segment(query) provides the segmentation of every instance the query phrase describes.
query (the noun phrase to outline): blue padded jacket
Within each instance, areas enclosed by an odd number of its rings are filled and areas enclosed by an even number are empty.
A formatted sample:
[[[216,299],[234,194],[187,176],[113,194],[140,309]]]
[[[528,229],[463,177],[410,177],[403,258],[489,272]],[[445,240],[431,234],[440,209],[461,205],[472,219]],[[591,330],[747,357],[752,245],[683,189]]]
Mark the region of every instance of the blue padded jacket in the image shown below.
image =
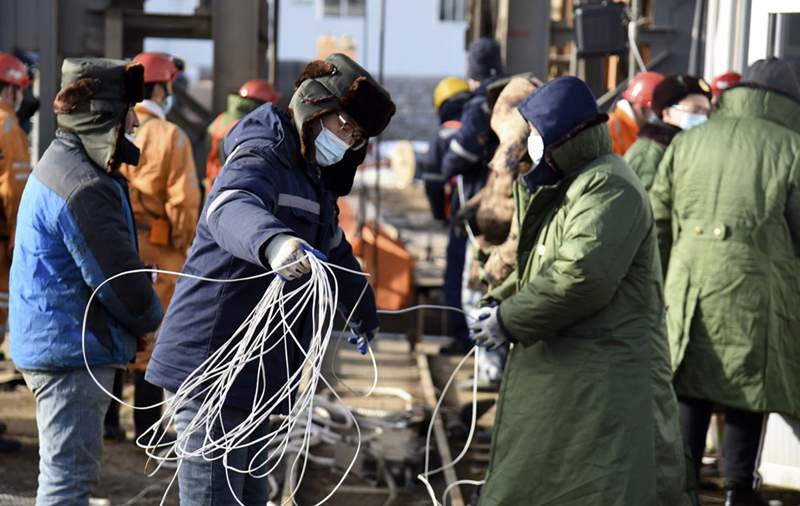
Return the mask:
[[[108,278],[124,271],[143,268],[137,250],[136,233],[125,180],[118,172],[107,173],[89,159],[76,135],[59,130],[27,182],[19,207],[14,251],[10,277],[10,352],[15,365],[22,370],[53,371],[83,367],[82,326],[87,303],[92,291]],[[136,352],[136,338],[154,330],[164,315],[148,274],[138,273],[121,277],[104,285],[95,298],[88,314],[86,340],[86,358],[92,366],[127,364]]]

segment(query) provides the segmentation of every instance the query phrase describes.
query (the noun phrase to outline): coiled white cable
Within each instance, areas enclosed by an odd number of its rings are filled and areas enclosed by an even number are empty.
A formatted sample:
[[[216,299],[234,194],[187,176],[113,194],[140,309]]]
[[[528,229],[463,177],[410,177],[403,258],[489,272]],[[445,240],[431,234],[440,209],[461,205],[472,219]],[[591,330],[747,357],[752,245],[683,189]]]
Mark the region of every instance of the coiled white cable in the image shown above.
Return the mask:
[[[292,472],[300,464],[300,472],[294,488],[282,504],[292,503],[302,481],[309,460],[321,461],[309,452],[310,447],[323,439],[333,441],[336,435],[313,423],[317,392],[321,381],[341,406],[346,405],[322,373],[322,362],[331,340],[339,293],[334,269],[366,277],[368,274],[327,263],[308,253],[312,273],[298,287],[287,291],[282,280],[275,276],[267,287],[263,296],[232,336],[189,375],[172,397],[150,406],[139,407],[128,404],[108,391],[93,375],[86,354],[86,331],[91,304],[102,287],[119,277],[139,273],[157,273],[216,283],[232,283],[250,281],[271,276],[275,271],[237,279],[216,279],[159,269],[138,269],[119,273],[107,279],[93,291],[86,305],[82,327],[82,347],[86,369],[99,388],[117,402],[133,409],[150,409],[166,405],[162,418],[135,441],[157,465],[150,475],[155,474],[166,461],[177,461],[178,467],[162,498],[162,506],[185,458],[221,461],[226,471],[229,491],[239,505],[245,506],[236,495],[230,480],[231,472],[267,479],[276,470],[287,455],[296,455],[290,464]],[[257,366],[256,383],[250,412],[245,420],[233,427],[225,427],[222,412],[227,396],[240,373],[251,363]],[[472,349],[459,363],[449,379],[435,407],[426,440],[425,472],[418,476],[428,491],[435,506],[440,505],[427,478],[458,463],[466,454],[474,434],[477,408],[477,359],[475,365],[471,428],[464,449],[450,464],[431,471],[429,467],[430,440],[433,422],[447,391],[459,370],[476,348]],[[279,346],[283,347],[286,382],[267,400],[266,395],[268,373],[265,362],[266,355]],[[196,413],[175,441],[164,441],[165,434],[161,428],[171,426],[178,410],[199,402]],[[356,462],[362,443],[362,432],[352,411],[347,408],[341,410],[357,433],[357,443],[354,455],[337,484],[316,506],[324,504],[341,486]],[[292,330],[300,317],[310,313],[312,332],[306,349]],[[233,452],[249,449],[258,449],[243,469],[235,466],[227,460]],[[267,425],[271,416],[280,414],[285,403],[288,413],[277,427],[258,437],[251,439],[255,432]],[[458,308],[434,305],[423,305],[396,311],[378,311],[384,314],[400,314],[425,307],[465,312]],[[292,371],[288,359],[288,346],[295,346],[301,355],[302,363]],[[371,347],[366,343],[373,369],[373,382],[365,397],[374,392],[378,379],[377,365]],[[196,433],[203,434],[202,443],[196,449],[189,446],[190,437]],[[365,279],[365,286],[347,318],[346,329],[368,286]],[[443,503],[454,485],[478,482],[463,480],[447,487],[442,499]]]

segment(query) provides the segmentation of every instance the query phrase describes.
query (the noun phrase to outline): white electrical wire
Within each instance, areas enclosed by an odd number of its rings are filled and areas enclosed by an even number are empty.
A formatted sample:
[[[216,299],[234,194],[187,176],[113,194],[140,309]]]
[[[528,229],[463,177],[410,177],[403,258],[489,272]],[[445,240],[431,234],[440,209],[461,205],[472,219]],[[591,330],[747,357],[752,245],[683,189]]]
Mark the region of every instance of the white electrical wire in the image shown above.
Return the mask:
[[[223,280],[158,269],[137,269],[120,273],[108,278],[93,291],[87,303],[82,326],[82,347],[86,369],[99,388],[117,402],[133,409],[149,409],[166,405],[162,418],[135,441],[157,465],[150,475],[155,474],[166,461],[177,461],[177,468],[162,498],[162,506],[185,458],[202,459],[209,462],[222,460],[231,494],[239,505],[245,506],[236,495],[231,484],[230,473],[248,474],[256,478],[269,478],[286,456],[295,455],[289,471],[301,466],[297,484],[282,505],[293,504],[309,460],[332,466],[332,459],[311,455],[309,448],[322,441],[333,444],[341,437],[330,429],[338,422],[315,415],[316,407],[326,402],[314,394],[324,385],[331,392],[346,421],[337,428],[356,428],[357,438],[355,453],[337,484],[316,506],[322,505],[339,489],[355,464],[362,444],[362,432],[354,415],[322,373],[322,363],[332,336],[333,324],[339,300],[338,282],[333,269],[367,277],[368,274],[327,263],[308,253],[312,273],[296,288],[287,291],[283,281],[276,275],[267,286],[264,295],[230,338],[186,378],[174,396],[154,405],[141,407],[130,405],[107,390],[92,373],[86,354],[86,331],[90,306],[100,289],[108,283],[123,276],[139,273],[154,273],[184,277],[212,283],[235,283],[266,278],[276,272],[270,271],[244,278]],[[251,410],[245,420],[233,427],[225,427],[222,413],[228,394],[242,371],[250,364],[258,366]],[[426,441],[425,472],[418,476],[428,490],[434,505],[441,506],[428,480],[430,476],[455,465],[466,455],[475,430],[477,406],[477,359],[474,372],[472,423],[464,449],[450,464],[429,471],[430,439],[434,420],[447,391],[462,366],[478,347],[475,347],[461,360],[449,379],[434,409]],[[264,357],[282,345],[286,382],[267,400],[268,373]],[[172,425],[177,411],[199,402],[195,415],[175,441],[164,441],[165,434],[162,428]],[[312,332],[306,349],[292,329],[307,313],[311,319]],[[228,462],[232,452],[258,449],[242,469]],[[256,431],[268,424],[270,417],[281,414],[284,403],[288,410],[279,425],[260,437],[252,437]],[[434,305],[422,305],[395,311],[378,311],[385,314],[399,314],[423,308],[433,308],[465,312],[458,308]],[[288,360],[288,346],[297,346],[302,363],[292,371]],[[373,393],[378,381],[377,365],[371,347],[367,344],[373,370],[373,382],[365,397]],[[202,444],[196,448],[189,447],[190,436],[203,433]],[[347,318],[346,329],[368,286],[365,280],[365,286]],[[442,502],[455,485],[478,482],[463,480],[450,485],[445,491]],[[322,409],[331,412],[331,403]]]

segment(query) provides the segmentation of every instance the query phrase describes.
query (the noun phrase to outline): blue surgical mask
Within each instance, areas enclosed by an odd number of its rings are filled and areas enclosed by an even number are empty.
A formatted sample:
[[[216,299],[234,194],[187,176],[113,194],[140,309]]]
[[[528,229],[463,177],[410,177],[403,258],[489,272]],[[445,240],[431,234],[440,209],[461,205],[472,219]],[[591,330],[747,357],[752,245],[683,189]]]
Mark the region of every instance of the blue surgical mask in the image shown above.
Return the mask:
[[[175,96],[173,95],[168,95],[164,102],[163,109],[165,114],[169,114],[169,113],[174,106],[176,102]]]
[[[537,167],[540,163],[543,157],[544,153],[544,145],[542,137],[538,135],[532,134],[528,138],[527,144],[528,152],[530,156],[533,163],[532,168]]]
[[[706,115],[702,114],[684,113],[683,112],[683,116],[680,127],[684,130],[687,130],[691,128],[699,125],[703,123],[708,119]]]
[[[315,140],[316,159],[318,164],[323,167],[333,165],[341,161],[350,146],[322,124],[320,120],[321,130]]]

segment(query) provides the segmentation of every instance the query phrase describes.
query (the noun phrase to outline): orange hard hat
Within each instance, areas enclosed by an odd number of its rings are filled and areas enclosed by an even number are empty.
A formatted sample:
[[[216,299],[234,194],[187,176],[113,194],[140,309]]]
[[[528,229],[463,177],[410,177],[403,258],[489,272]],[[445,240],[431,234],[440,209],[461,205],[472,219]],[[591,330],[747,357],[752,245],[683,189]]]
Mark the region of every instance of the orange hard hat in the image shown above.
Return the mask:
[[[713,95],[717,96],[727,89],[737,84],[741,80],[742,76],[738,73],[734,71],[729,71],[713,78],[710,84]]]
[[[20,60],[11,54],[0,51],[0,82],[7,83],[22,88],[27,87],[30,83],[29,71],[26,65]]]
[[[280,95],[275,89],[269,81],[261,79],[255,79],[245,82],[240,88],[238,94],[242,97],[262,102],[277,102],[280,96]]]
[[[145,84],[174,81],[177,76],[178,70],[171,56],[165,53],[153,52],[144,52],[134,56],[133,61],[142,64],[144,68],[144,80]]]
[[[648,72],[642,72],[636,75],[629,81],[627,89],[622,93],[622,97],[632,103],[647,107],[650,107],[653,95],[653,91],[658,84],[665,78],[661,73],[646,71]]]

